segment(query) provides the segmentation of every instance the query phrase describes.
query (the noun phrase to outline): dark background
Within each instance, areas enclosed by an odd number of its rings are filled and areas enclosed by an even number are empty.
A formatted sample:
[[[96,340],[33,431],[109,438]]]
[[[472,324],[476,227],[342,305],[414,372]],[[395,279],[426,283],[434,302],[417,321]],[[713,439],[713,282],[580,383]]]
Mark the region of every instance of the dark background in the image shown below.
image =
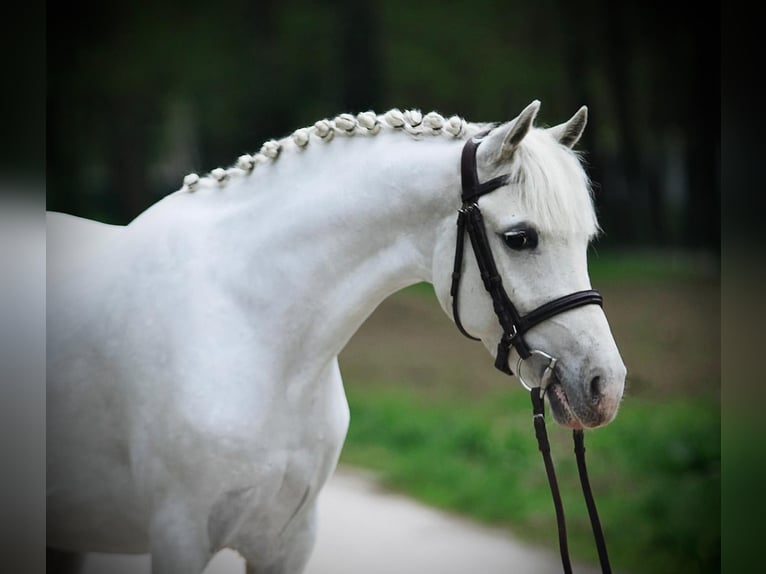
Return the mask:
[[[124,224],[164,195],[178,188],[185,173],[231,165],[240,154],[257,150],[263,142],[343,111],[385,110],[396,107],[455,113],[475,122],[509,120],[535,97],[543,102],[539,121],[550,126],[568,119],[581,104],[589,105],[590,123],[581,145],[596,187],[597,207],[605,233],[601,246],[691,248],[718,251],[720,239],[720,33],[715,6],[688,11],[681,3],[595,0],[534,2],[479,0],[468,2],[406,1],[300,0],[95,3],[76,1],[48,4],[47,208]]]

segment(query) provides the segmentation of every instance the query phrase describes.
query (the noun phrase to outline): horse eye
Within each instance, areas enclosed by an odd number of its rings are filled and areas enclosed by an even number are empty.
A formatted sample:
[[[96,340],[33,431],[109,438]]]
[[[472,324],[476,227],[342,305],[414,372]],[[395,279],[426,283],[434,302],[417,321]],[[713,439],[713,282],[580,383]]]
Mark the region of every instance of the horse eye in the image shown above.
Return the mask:
[[[503,236],[504,241],[509,248],[517,251],[534,248],[537,244],[537,235],[534,230],[530,229],[528,230],[515,230],[504,233]]]

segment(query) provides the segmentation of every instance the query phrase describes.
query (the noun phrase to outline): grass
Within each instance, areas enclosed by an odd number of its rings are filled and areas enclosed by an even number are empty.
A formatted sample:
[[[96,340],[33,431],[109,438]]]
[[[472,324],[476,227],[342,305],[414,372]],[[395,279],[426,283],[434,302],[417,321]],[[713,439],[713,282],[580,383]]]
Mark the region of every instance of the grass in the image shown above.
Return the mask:
[[[605,293],[607,314],[630,372],[626,397],[617,419],[607,428],[587,433],[589,471],[615,569],[635,573],[720,572],[720,457],[718,284],[710,265],[698,259],[679,264],[654,255],[641,254],[628,261],[607,253],[592,272],[593,284]],[[555,518],[542,463],[532,431],[528,394],[492,369],[486,350],[463,340],[435,303],[430,285],[416,285],[383,304],[340,356],[353,419],[341,462],[375,470],[387,485],[436,506],[508,528],[523,538],[556,548]],[[568,521],[571,551],[577,559],[595,563],[597,559],[571,449],[571,434],[548,423]]]
[[[715,276],[718,271],[718,260],[714,255],[707,253],[692,253],[680,251],[658,251],[654,250],[626,251],[607,250],[602,252],[592,247],[589,256],[589,272],[593,282],[598,283],[602,281],[662,281],[697,278],[701,276]]]
[[[356,388],[349,384],[352,424],[343,455],[344,462],[376,470],[386,484],[435,506],[456,511],[488,523],[506,526],[534,542],[556,544],[554,515],[548,487],[530,422],[528,395],[515,389],[470,400],[460,396],[433,398],[430,394],[394,387]],[[588,432],[587,441],[590,474],[615,567],[633,572],[716,572],[719,564],[720,466],[717,404],[677,399],[663,403],[633,402],[607,430]],[[570,528],[570,542],[574,555],[591,562],[597,561],[572,455],[570,434],[551,425],[549,430]]]
[[[709,253],[693,253],[674,251],[659,252],[650,250],[628,251],[611,250],[601,251],[591,248],[588,261],[590,277],[595,286],[603,282],[611,283],[631,281],[648,282],[685,280],[717,276],[719,267],[717,258]],[[408,292],[428,297],[433,297],[433,287],[427,283],[419,283],[408,288]]]

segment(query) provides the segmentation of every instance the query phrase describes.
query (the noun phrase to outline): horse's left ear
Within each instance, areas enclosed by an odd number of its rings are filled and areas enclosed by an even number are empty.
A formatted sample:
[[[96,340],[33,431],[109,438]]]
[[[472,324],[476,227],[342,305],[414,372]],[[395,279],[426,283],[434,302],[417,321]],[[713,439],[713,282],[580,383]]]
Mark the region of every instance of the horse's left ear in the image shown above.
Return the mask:
[[[588,111],[587,106],[582,106],[573,116],[569,121],[554,127],[548,129],[548,132],[560,143],[572,149],[582,135],[587,123]]]
[[[540,100],[534,100],[521,112],[517,118],[495,128],[485,137],[484,142],[480,147],[480,153],[485,154],[490,161],[503,161],[508,160],[532,127],[535,118],[540,108]]]

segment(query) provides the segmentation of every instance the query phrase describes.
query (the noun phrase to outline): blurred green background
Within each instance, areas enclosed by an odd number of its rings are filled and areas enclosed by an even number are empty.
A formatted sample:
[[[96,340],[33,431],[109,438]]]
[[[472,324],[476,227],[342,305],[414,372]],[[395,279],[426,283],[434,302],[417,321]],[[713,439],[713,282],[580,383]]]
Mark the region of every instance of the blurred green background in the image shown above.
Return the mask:
[[[99,3],[76,1],[48,4],[47,208],[123,224],[180,185],[184,174],[231,165],[240,154],[257,150],[263,142],[343,111],[386,110],[393,107],[435,110],[477,121],[509,120],[534,98],[543,101],[539,122],[552,125],[568,119],[581,104],[588,104],[591,118],[580,148],[595,186],[596,205],[604,231],[590,257],[592,281],[606,296],[605,308],[629,370],[627,394],[618,419],[604,430],[589,433],[589,462],[614,565],[628,572],[716,572],[720,570],[719,296],[720,32],[713,7],[688,9],[682,3],[593,0],[435,2],[325,0]],[[388,484],[434,504],[502,525],[541,544],[555,545],[554,516],[531,430],[527,394],[493,370],[486,352],[463,339],[439,309],[428,286],[415,286],[386,301],[354,338],[341,357],[353,418],[343,461],[376,469]],[[595,561],[584,507],[580,501],[567,433],[552,431],[576,557]]]

